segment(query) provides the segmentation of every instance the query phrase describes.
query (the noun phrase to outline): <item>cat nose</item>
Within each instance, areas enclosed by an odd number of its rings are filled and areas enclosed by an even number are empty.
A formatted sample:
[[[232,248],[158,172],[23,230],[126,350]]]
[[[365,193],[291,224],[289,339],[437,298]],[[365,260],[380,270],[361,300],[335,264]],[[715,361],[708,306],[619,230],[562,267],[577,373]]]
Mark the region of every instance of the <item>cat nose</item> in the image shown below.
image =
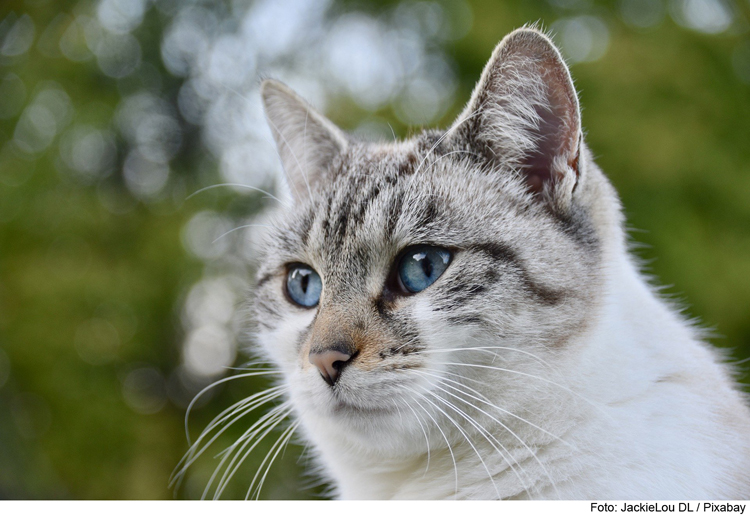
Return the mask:
[[[334,386],[340,375],[344,367],[352,357],[352,354],[335,349],[327,349],[322,351],[311,351],[309,354],[309,361],[317,367],[325,381],[331,386]]]

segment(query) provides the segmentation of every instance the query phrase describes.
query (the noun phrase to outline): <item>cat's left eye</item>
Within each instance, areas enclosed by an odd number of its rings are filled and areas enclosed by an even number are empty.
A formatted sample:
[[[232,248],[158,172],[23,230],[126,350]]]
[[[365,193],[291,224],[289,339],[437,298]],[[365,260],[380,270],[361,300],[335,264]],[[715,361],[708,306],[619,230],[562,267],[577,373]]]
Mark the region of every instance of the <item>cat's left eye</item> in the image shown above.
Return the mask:
[[[311,308],[317,305],[320,299],[322,288],[322,282],[320,277],[317,272],[307,265],[301,264],[294,264],[289,266],[286,281],[286,292],[290,300],[294,303],[305,308]]]
[[[407,249],[399,261],[397,272],[400,285],[409,293],[421,292],[434,283],[445,271],[451,261],[451,252],[444,248],[428,246],[418,246]]]

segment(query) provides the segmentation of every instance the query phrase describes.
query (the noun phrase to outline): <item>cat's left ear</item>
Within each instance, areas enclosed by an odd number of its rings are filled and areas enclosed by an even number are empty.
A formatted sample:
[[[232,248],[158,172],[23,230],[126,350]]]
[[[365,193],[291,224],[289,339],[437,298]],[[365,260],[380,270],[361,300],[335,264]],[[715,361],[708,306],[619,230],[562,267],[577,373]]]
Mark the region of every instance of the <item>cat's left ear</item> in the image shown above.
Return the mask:
[[[282,164],[294,199],[309,196],[310,191],[325,174],[334,158],[346,148],[347,140],[343,132],[313,108],[293,91],[281,82],[273,80],[265,80],[261,86],[261,94],[267,119],[272,131]]]
[[[532,192],[550,197],[558,202],[570,197],[579,179],[581,170],[580,155],[582,136],[578,98],[568,69],[560,53],[549,38],[538,30],[523,28],[511,33],[497,46],[480,79],[465,110],[452,127],[455,138],[485,158],[512,171],[521,173]]]

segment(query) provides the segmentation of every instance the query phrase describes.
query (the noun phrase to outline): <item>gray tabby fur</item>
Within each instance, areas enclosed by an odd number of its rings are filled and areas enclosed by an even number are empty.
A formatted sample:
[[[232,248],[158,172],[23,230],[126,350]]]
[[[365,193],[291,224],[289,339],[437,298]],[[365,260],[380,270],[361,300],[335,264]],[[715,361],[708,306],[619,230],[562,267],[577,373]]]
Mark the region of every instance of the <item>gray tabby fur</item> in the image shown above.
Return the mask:
[[[747,469],[750,420],[745,404],[713,352],[698,340],[693,329],[652,293],[627,252],[620,201],[583,142],[577,97],[568,70],[550,39],[534,29],[521,29],[509,35],[497,48],[465,110],[447,131],[425,131],[411,139],[385,144],[368,143],[347,136],[278,81],[263,82],[263,100],[291,189],[291,203],[274,214],[260,263],[254,299],[258,342],[266,357],[280,367],[303,438],[311,442],[323,474],[332,482],[338,498],[618,498],[750,497],[749,479],[735,470],[738,463]],[[416,243],[451,248],[454,260],[435,284],[414,296],[392,296],[383,287],[401,250]],[[286,266],[305,262],[323,278],[322,300],[313,310],[293,306],[284,295]],[[327,386],[308,359],[309,350],[343,344],[358,352],[334,388]],[[664,408],[680,400],[691,402],[690,419],[683,409]],[[672,381],[665,390],[655,384],[659,378]],[[714,454],[712,446],[721,446],[725,455]],[[702,454],[691,464],[688,453]]]

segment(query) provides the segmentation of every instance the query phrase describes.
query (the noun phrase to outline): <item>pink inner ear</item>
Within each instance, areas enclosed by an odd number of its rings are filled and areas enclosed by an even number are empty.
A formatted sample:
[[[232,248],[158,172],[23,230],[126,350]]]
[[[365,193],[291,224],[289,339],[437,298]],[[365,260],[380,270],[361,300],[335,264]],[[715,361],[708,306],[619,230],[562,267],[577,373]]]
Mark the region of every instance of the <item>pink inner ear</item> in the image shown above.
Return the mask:
[[[529,187],[536,193],[541,192],[546,182],[556,183],[563,175],[557,174],[553,163],[555,157],[561,154],[564,132],[564,122],[552,110],[545,108],[538,108],[538,112],[541,118],[538,129],[534,133],[537,137],[536,149],[528,154],[522,163]]]
[[[535,30],[521,29],[506,37],[497,48],[485,69],[469,104],[456,123],[456,136],[463,142],[467,142],[492,161],[522,172],[531,191],[537,193],[556,185],[570,174],[569,167],[577,174],[580,134],[580,121],[577,96],[566,65],[553,43],[546,36]]]
[[[561,65],[553,63],[542,66],[542,73],[547,89],[548,106],[537,106],[536,110],[539,117],[538,128],[531,133],[537,137],[536,148],[525,157],[522,163],[529,187],[535,193],[541,192],[548,181],[553,185],[560,181],[565,175],[566,171],[554,163],[557,157],[562,156],[568,165],[577,173],[578,169],[578,144],[579,132],[577,99],[566,73],[561,70]]]

